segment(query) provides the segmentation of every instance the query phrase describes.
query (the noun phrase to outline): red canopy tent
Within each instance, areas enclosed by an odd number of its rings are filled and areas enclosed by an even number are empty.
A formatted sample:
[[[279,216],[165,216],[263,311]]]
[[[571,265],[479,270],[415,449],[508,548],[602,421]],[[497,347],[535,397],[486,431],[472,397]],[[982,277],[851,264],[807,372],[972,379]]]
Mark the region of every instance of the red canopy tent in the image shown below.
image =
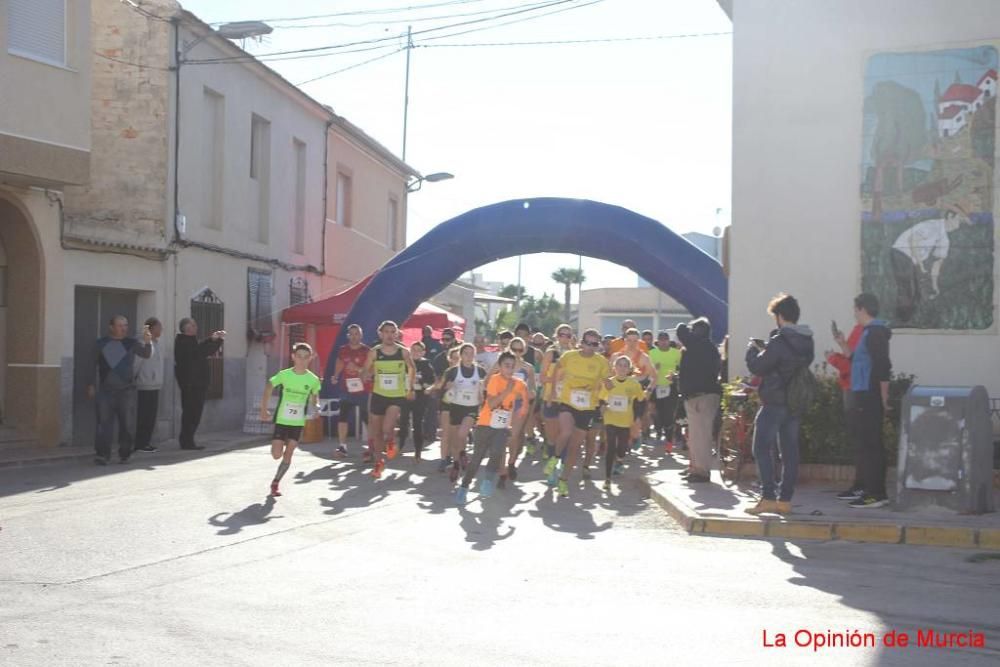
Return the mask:
[[[320,368],[325,367],[325,357],[332,347],[338,333],[351,307],[371,279],[371,275],[345,290],[322,300],[293,306],[282,311],[281,320],[284,325],[303,324],[313,326],[315,331],[315,346],[320,359]],[[403,343],[409,345],[421,338],[423,327],[430,325],[435,331],[435,335],[439,336],[442,329],[450,327],[461,337],[466,323],[465,319],[435,305],[423,302],[402,326]],[[374,332],[366,332],[366,340],[374,335]]]

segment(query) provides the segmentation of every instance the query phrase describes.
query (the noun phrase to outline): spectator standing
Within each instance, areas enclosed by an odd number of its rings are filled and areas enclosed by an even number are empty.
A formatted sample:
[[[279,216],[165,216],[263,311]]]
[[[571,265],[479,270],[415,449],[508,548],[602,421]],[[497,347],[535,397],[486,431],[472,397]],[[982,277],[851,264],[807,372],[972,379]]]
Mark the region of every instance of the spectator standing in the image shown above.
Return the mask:
[[[864,492],[849,505],[853,508],[877,508],[888,504],[885,480],[887,463],[882,430],[885,413],[888,409],[891,364],[889,352],[891,333],[885,321],[876,319],[879,313],[879,301],[873,294],[863,293],[856,297],[854,301],[856,322],[864,328],[852,356],[851,371],[851,386],[854,404],[854,421],[860,452],[860,483]]]
[[[718,347],[711,342],[711,324],[707,318],[699,318],[687,325],[682,323],[677,328],[677,336],[684,348],[679,365],[678,386],[683,399],[688,423],[688,444],[691,464],[687,477],[689,483],[709,483],[712,466],[713,424],[720,405],[721,389],[718,379],[721,363]]]
[[[854,481],[848,489],[837,494],[838,499],[851,501],[858,498],[861,494],[860,469],[861,471],[860,455],[861,451],[854,426],[854,400],[851,388],[851,359],[864,329],[861,325],[856,324],[846,340],[834,322],[833,327],[834,340],[840,348],[841,352],[827,351],[826,356],[827,363],[838,372],[838,383],[842,391],[842,398],[848,442],[853,454],[855,470]]]
[[[129,323],[124,316],[114,315],[109,322],[109,334],[96,341],[94,361],[98,372],[98,384],[87,386],[87,396],[96,400],[98,423],[95,441],[96,456],[95,463],[99,465],[108,465],[111,455],[110,450],[116,422],[118,427],[119,462],[123,464],[129,460],[133,447],[132,431],[134,424],[136,396],[133,365],[135,355],[148,358],[151,352],[151,334],[148,327],[144,328],[142,342],[127,336]]]
[[[444,350],[441,341],[433,337],[433,328],[429,325],[425,325],[422,330],[422,337],[421,341],[425,350],[425,359],[432,360]]]
[[[758,339],[751,339],[746,356],[746,364],[751,373],[762,378],[758,390],[761,406],[755,419],[753,442],[753,452],[762,485],[762,498],[755,506],[746,510],[750,514],[772,513],[789,514],[798,472],[800,416],[789,405],[789,386],[794,375],[804,367],[807,371],[814,358],[814,343],[812,331],[808,326],[798,324],[800,309],[798,302],[791,295],[779,294],[768,304],[768,312],[774,317],[777,326],[766,343]],[[781,462],[781,491],[776,495],[773,449],[777,445]]]
[[[175,364],[175,378],[180,389],[182,408],[181,429],[179,437],[180,448],[187,450],[200,450],[205,448],[196,444],[194,437],[201,420],[209,382],[209,370],[208,359],[222,347],[226,331],[214,331],[209,338],[199,341],[197,337],[198,331],[197,322],[191,318],[183,318],[179,324],[179,332],[175,338],[174,348]]]
[[[158,450],[152,443],[158,413],[159,399],[164,377],[164,363],[161,346],[159,341],[163,330],[163,325],[156,317],[150,317],[144,322],[151,335],[151,353],[149,358],[137,357],[134,362],[134,378],[137,391],[137,405],[135,451],[151,453]]]

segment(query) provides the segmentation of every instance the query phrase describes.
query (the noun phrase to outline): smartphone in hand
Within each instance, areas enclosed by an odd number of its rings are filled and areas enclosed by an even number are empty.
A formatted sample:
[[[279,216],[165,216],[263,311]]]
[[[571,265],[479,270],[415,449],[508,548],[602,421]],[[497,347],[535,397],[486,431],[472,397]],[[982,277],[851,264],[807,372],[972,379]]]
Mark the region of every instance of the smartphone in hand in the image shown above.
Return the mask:
[[[831,320],[831,331],[834,338],[837,339],[841,337],[843,332],[839,329],[835,320]]]

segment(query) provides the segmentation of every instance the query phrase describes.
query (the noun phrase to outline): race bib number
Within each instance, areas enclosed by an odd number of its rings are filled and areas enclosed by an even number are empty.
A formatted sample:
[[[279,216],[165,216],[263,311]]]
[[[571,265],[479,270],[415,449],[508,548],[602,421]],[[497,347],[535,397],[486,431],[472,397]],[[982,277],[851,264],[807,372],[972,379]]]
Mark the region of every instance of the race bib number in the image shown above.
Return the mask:
[[[305,403],[298,403],[286,402],[282,407],[281,414],[281,418],[291,420],[299,420],[304,418],[305,414]]]
[[[490,427],[496,429],[506,429],[510,428],[511,416],[511,412],[504,410],[493,410],[490,422]]]
[[[472,405],[476,404],[477,400],[476,393],[472,390],[463,390],[458,393],[457,401],[461,404],[466,405]]]
[[[591,405],[591,392],[583,390],[572,390],[570,396],[570,403],[572,407],[580,409],[589,409]]]
[[[364,389],[364,385],[363,381],[359,378],[346,378],[346,386],[349,393],[362,393]]]
[[[672,386],[668,384],[666,385],[658,385],[656,388],[656,398],[660,399],[669,397],[672,393]]]
[[[413,390],[416,391],[422,391],[424,388],[423,384],[419,382],[415,382],[413,386]]]
[[[389,391],[395,391],[399,389],[399,377],[394,374],[384,374],[379,376],[379,385],[382,390]]]
[[[623,413],[627,411],[629,400],[627,396],[614,395],[609,397],[608,405],[608,409],[613,412],[619,413]]]

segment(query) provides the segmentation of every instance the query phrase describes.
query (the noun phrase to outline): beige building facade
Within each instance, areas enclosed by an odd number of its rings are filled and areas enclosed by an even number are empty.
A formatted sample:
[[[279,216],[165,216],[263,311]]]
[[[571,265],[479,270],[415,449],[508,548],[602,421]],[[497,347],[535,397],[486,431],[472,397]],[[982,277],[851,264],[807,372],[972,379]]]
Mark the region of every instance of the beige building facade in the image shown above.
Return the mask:
[[[915,374],[919,383],[930,385],[985,385],[992,396],[1000,396],[1000,355],[998,351],[995,202],[995,90],[1000,4],[990,0],[923,0],[766,2],[759,0],[728,0],[719,3],[733,20],[733,218],[729,264],[730,322],[734,342],[765,335],[773,325],[765,311],[767,301],[782,289],[800,298],[804,321],[816,330],[818,351],[832,347],[831,319],[848,331],[852,323],[852,298],[863,289],[877,291],[893,331],[891,356],[896,371]],[[959,113],[972,117],[966,128],[946,124]],[[959,212],[954,229],[934,221],[950,217],[948,212]],[[917,233],[933,232],[923,242],[909,243]]]
[[[93,441],[94,411],[83,390],[95,377],[90,350],[114,313],[129,317],[133,335],[147,317],[156,316],[165,324],[162,344],[168,376],[161,397],[157,438],[173,438],[179,425],[180,401],[172,377],[173,340],[179,319],[190,316],[199,321],[202,336],[221,328],[229,333],[222,353],[211,361],[211,381],[201,429],[205,431],[240,429],[270,374],[286,362],[279,322],[280,309],[321,296],[338,284],[373,272],[405,242],[406,183],[418,175],[360,130],[308,96],[171,0],[143,1],[142,12],[116,0],[93,0],[90,33],[93,78],[90,110],[91,178],[83,185],[67,188],[63,202],[61,274],[54,287],[65,313],[52,342],[63,414],[55,441],[89,444]],[[338,232],[326,213],[337,206],[326,186],[339,167],[353,176],[348,193],[360,238],[329,239]],[[387,228],[392,201],[395,205],[395,229]],[[53,224],[54,240],[59,241],[59,224]]]
[[[61,439],[58,398],[65,374],[59,351],[67,322],[63,292],[64,272],[60,239],[62,193],[67,186],[87,183],[91,173],[91,142],[90,119],[91,75],[90,0],[67,3],[62,0],[7,0],[0,4],[0,86],[5,92],[0,109],[0,420],[0,441],[54,446]]]
[[[656,332],[663,330],[674,330],[679,323],[688,321],[691,317],[684,307],[666,294],[652,287],[638,287],[634,288],[600,288],[581,291],[578,309],[578,330],[583,331],[590,328],[596,329],[604,335],[621,335],[621,322],[628,319],[633,320],[640,331],[649,330]]]

